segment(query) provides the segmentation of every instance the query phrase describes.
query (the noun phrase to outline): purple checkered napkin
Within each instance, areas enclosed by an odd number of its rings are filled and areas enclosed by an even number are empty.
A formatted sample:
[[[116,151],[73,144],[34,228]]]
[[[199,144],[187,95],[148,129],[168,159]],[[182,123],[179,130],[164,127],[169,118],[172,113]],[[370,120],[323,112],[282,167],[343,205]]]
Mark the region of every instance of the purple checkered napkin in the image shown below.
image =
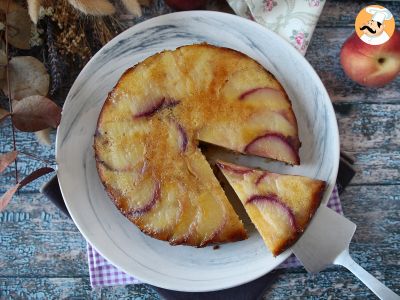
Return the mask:
[[[88,254],[89,270],[91,286],[94,287],[98,287],[118,285],[136,284],[141,282],[129,275],[120,270],[109,262],[104,258],[89,244],[87,246]],[[342,208],[340,200],[336,186],[335,186],[327,206],[339,213],[343,214]],[[278,269],[297,267],[302,265],[293,254],[287,260],[277,267]]]
[[[99,287],[119,285],[134,284],[141,283],[137,279],[125,273],[117,268],[105,259],[88,243],[87,246],[88,259],[89,267],[90,280],[92,288]]]

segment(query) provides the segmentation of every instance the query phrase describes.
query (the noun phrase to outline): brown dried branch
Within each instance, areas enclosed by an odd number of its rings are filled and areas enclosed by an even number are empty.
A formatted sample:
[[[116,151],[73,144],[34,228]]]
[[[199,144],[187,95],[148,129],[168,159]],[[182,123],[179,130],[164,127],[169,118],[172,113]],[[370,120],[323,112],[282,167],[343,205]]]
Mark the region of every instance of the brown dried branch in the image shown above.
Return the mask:
[[[7,2],[5,12],[5,25],[6,23],[5,30],[5,52],[7,61],[6,66],[6,73],[7,91],[9,106],[9,112],[11,116],[13,112],[12,99],[11,101],[10,75],[10,69],[8,57],[9,57],[8,52],[8,44],[9,40],[8,33],[9,35],[8,26],[8,14],[10,7],[10,0],[7,0]],[[12,133],[13,147],[14,152],[18,149],[16,147],[15,128],[12,121],[11,124]],[[15,174],[15,179],[16,185],[18,182],[18,163],[17,159],[14,160]],[[11,195],[12,196],[15,192]]]
[[[55,164],[56,163],[55,161],[51,161],[37,156],[30,153],[28,153],[23,151],[19,151],[17,152],[21,155],[24,155],[32,158],[42,162],[46,164],[47,165]]]

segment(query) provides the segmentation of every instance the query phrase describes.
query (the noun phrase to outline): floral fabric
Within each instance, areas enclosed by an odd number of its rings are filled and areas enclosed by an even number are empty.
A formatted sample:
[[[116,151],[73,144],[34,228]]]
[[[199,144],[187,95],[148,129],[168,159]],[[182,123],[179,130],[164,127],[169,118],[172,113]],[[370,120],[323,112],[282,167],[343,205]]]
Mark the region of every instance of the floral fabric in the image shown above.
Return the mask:
[[[310,42],[314,30],[326,0],[228,0],[229,4],[237,15],[253,20],[271,30],[277,33],[285,39],[297,49],[300,53],[304,55]]]

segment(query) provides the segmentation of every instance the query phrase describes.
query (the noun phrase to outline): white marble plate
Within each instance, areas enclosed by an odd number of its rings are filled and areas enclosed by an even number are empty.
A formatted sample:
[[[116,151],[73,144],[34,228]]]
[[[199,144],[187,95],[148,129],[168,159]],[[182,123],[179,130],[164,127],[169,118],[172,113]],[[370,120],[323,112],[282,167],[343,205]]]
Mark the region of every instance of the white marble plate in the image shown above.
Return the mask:
[[[56,153],[60,186],[70,214],[83,235],[104,257],[123,270],[144,282],[168,289],[184,291],[212,291],[231,287],[251,281],[271,271],[291,254],[289,250],[275,258],[268,251],[259,235],[251,228],[249,240],[223,245],[218,250],[208,247],[200,249],[184,246],[173,246],[146,236],[120,214],[106,194],[96,172],[92,145],[96,122],[106,96],[126,69],[154,53],[184,45],[203,42],[235,49],[252,57],[273,73],[283,85],[290,97],[299,123],[300,139],[303,143],[300,154],[302,165],[297,167],[286,166],[280,163],[266,163],[260,159],[244,158],[245,163],[268,168],[273,171],[304,175],[328,181],[328,187],[323,200],[326,204],[334,185],[337,174],[339,158],[339,142],[336,118],[328,94],[316,73],[304,58],[286,42],[274,33],[253,22],[233,15],[214,12],[183,12],[161,16],[141,23],[120,34],[100,50],[85,67],[73,85],[65,103],[61,123],[58,129],[56,145]]]

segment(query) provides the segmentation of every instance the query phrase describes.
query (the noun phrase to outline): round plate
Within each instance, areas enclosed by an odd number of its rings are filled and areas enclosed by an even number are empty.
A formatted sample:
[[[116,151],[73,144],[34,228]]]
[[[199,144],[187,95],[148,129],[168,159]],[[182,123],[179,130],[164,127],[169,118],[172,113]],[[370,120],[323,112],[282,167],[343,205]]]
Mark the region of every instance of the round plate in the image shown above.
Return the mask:
[[[280,264],[291,254],[290,249],[274,259],[255,230],[250,230],[249,239],[240,242],[224,244],[218,250],[208,247],[199,249],[186,246],[171,246],[166,242],[155,240],[143,234],[120,213],[106,194],[97,174],[92,145],[98,115],[107,95],[125,70],[149,56],[166,49],[174,49],[179,46],[205,42],[238,50],[253,58],[274,74],[284,87],[292,101],[294,110],[297,117],[302,145],[300,153],[301,166],[292,167],[279,163],[265,163],[263,159],[244,158],[245,163],[284,173],[299,174],[327,181],[328,185],[323,202],[327,202],[336,180],[339,158],[339,141],[337,123],[330,99],[319,77],[308,63],[292,46],[277,35],[254,22],[230,14],[198,11],[175,13],[154,18],[134,26],[113,39],[94,56],[82,71],[71,89],[64,106],[61,123],[58,129],[56,145],[56,154],[58,166],[58,178],[67,207],[75,223],[85,238],[111,263],[142,281],[163,288],[184,291],[212,291],[236,286],[253,280],[271,271]]]

